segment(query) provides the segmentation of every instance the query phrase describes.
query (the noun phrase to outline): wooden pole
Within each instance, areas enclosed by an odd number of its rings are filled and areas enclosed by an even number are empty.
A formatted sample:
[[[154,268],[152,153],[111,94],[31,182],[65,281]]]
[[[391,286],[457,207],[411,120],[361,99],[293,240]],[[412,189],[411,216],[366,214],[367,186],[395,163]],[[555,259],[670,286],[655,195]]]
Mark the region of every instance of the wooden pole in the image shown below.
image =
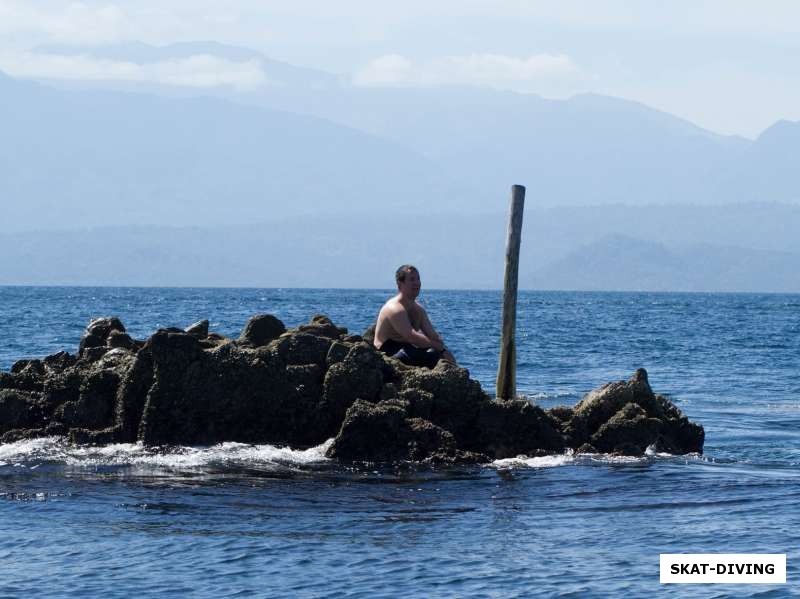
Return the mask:
[[[515,338],[519,256],[524,205],[525,187],[520,185],[513,185],[511,191],[510,212],[506,247],[501,340],[500,359],[496,383],[496,399],[512,399],[516,397],[516,361]]]

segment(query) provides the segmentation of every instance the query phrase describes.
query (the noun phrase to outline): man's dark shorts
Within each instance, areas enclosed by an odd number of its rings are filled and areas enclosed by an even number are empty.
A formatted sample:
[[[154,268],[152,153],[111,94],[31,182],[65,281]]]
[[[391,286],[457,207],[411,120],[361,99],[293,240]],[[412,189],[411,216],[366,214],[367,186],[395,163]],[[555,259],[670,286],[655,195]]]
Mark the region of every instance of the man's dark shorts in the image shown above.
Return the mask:
[[[442,353],[432,348],[419,348],[409,343],[405,343],[399,342],[389,339],[382,344],[380,351],[402,361],[404,364],[416,366],[424,366],[430,368],[434,368],[438,362]]]

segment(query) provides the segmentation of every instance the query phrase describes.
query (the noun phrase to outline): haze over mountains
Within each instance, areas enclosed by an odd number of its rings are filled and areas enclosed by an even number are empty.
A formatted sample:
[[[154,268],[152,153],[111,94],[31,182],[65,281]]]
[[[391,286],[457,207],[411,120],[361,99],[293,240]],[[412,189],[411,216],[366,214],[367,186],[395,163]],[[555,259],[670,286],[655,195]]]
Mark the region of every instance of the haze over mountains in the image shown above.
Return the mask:
[[[157,48],[136,43],[92,49],[46,46],[42,54],[83,55],[140,66],[204,57],[247,66],[257,84],[190,87],[149,80],[48,81],[37,83],[0,75],[0,200],[3,217],[0,283],[171,284],[204,285],[385,286],[384,270],[413,257],[428,263],[438,287],[499,287],[507,191],[512,182],[528,185],[528,227],[522,244],[530,253],[520,277],[524,285],[540,288],[731,290],[800,290],[791,265],[800,252],[794,233],[800,223],[800,124],[780,120],[754,140],[715,134],[676,117],[630,101],[592,95],[555,100],[486,88],[366,86],[349,78],[279,63],[252,51],[208,42]],[[339,283],[329,272],[334,264],[353,264]],[[147,247],[163,249],[149,258],[150,274],[140,266]],[[96,252],[104,253],[109,276],[100,278]],[[591,272],[585,270],[587,256],[593,256]]]
[[[456,208],[447,200],[457,196],[432,162],[395,143],[314,117],[245,106],[207,97],[172,99],[152,95],[99,91],[67,91],[0,77],[0,117],[3,134],[0,165],[0,197],[6,198],[6,230],[121,224],[230,224],[312,212],[318,214],[369,210],[378,193],[387,208],[404,201],[420,211],[433,198],[441,198],[437,209]]]
[[[398,259],[420,266],[425,288],[501,288],[506,214],[485,215],[410,214],[400,234],[397,221],[364,215],[293,217],[265,223],[208,227],[120,226],[0,235],[0,283],[12,284],[391,288]],[[767,204],[720,207],[685,206],[636,209],[626,206],[527,208],[523,230],[520,279],[522,289],[546,289],[800,292],[800,278],[796,274],[800,251],[800,206]]]

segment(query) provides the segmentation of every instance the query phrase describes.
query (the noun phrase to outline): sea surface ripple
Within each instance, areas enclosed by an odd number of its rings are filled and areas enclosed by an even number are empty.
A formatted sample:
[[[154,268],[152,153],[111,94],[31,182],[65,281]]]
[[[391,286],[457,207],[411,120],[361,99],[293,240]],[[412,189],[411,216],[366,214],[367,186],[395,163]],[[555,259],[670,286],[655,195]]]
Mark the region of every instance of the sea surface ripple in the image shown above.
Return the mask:
[[[0,445],[0,597],[260,597],[265,596],[586,597],[777,597],[798,595],[800,571],[800,295],[521,292],[518,305],[518,390],[543,407],[573,403],[594,386],[628,377],[638,366],[647,368],[652,386],[706,428],[705,455],[678,456],[650,453],[642,458],[577,455],[514,458],[477,466],[433,469],[402,464],[348,466],[324,458],[327,444],[307,449],[225,443],[211,447],[143,447],[134,443],[82,448],[51,438]],[[208,317],[213,331],[236,337],[250,315],[271,312],[293,327],[321,311],[356,333],[370,325],[389,290],[370,290],[0,287],[0,369],[7,370],[17,358],[40,357],[64,349],[74,352],[87,320],[100,315],[119,315],[132,335],[143,339],[159,327],[180,326]],[[458,359],[490,392],[493,388],[499,342],[500,292],[425,290],[421,300]],[[659,553],[787,553],[787,585],[659,585]]]

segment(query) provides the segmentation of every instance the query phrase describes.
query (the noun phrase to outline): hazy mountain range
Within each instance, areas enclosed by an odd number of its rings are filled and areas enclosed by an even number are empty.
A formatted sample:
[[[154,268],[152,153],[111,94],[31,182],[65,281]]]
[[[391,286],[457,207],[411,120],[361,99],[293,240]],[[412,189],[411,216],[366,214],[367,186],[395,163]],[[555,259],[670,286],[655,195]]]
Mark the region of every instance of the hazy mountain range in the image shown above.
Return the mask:
[[[778,121],[754,141],[735,136],[721,136],[674,116],[631,101],[596,95],[579,95],[567,100],[550,100],[538,96],[476,87],[368,87],[353,85],[347,77],[294,67],[268,58],[252,50],[213,43],[186,43],[158,48],[141,44],[127,44],[97,48],[44,47],[47,52],[88,54],[99,59],[126,60],[140,64],[204,55],[234,61],[256,61],[267,84],[249,90],[224,85],[202,91],[232,101],[325,118],[399,143],[434,161],[444,174],[468,186],[479,203],[515,181],[526,183],[537,191],[537,201],[548,205],[624,203],[715,203],[800,200],[800,176],[796,167],[800,159],[800,123]],[[91,87],[116,87],[169,95],[197,95],[199,91],[163,85],[96,81]]]
[[[203,55],[258,64],[266,84],[251,89],[223,86],[202,89],[116,81],[25,81],[0,75],[0,203],[4,235],[0,235],[0,283],[380,286],[398,262],[425,263],[436,287],[499,287],[508,188],[513,182],[528,185],[522,285],[541,288],[727,290],[800,290],[792,267],[800,251],[794,235],[800,222],[800,124],[780,120],[754,140],[715,134],[676,117],[633,102],[588,94],[561,101],[483,88],[384,88],[356,86],[346,77],[280,63],[250,50],[204,42],[159,48],[138,44],[87,49],[49,46],[40,53],[83,55],[142,64]]]
[[[65,91],[0,77],[0,196],[3,200],[6,230],[118,224],[188,224],[241,223],[278,216],[368,211],[376,204],[386,209],[405,204],[419,211],[439,198],[433,209],[455,209],[458,195],[431,161],[395,143],[314,117],[245,106],[209,97],[170,99],[151,95],[102,91],[82,92]]]
[[[409,215],[412,225],[399,234],[396,221],[360,216],[308,216],[252,224],[208,227],[120,226],[0,235],[0,284],[308,287],[391,288],[395,268],[402,262],[414,263],[421,269],[425,288],[501,288],[505,235],[505,214],[482,215]],[[549,289],[800,292],[796,266],[800,261],[800,206],[763,204],[722,207],[646,207],[634,210],[626,206],[532,209],[526,211],[520,265],[520,287],[530,289]]]

